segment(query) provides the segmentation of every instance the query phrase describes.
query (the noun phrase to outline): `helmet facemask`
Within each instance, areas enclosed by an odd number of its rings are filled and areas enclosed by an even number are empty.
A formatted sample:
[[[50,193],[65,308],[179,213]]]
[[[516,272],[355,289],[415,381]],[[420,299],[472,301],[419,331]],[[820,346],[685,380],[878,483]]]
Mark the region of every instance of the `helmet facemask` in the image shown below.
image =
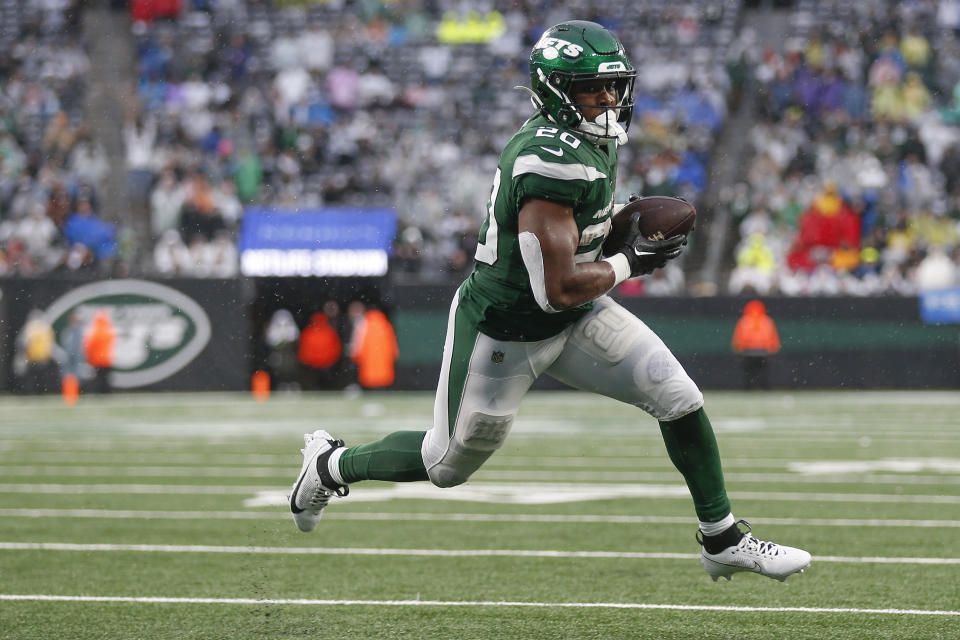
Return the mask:
[[[576,128],[601,142],[606,142],[616,139],[620,145],[627,143],[626,133],[632,119],[634,103],[632,95],[635,76],[599,75],[595,78],[573,78],[565,92],[570,97],[570,106],[578,112],[580,121]],[[586,87],[598,83],[602,86],[608,86],[615,98],[613,104],[609,106],[577,102],[575,97]],[[588,110],[597,110],[601,110],[600,114],[591,118],[587,117]]]

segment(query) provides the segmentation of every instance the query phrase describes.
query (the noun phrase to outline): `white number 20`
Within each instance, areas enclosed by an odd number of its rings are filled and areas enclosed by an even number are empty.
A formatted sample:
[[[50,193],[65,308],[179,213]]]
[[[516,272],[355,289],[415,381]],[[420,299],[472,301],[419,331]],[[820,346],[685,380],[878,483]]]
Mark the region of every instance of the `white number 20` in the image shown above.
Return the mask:
[[[559,136],[559,140],[574,149],[575,149],[582,143],[579,139],[566,131],[563,131]],[[559,132],[559,129],[555,127],[539,127],[534,137],[545,137],[552,138],[556,137]]]

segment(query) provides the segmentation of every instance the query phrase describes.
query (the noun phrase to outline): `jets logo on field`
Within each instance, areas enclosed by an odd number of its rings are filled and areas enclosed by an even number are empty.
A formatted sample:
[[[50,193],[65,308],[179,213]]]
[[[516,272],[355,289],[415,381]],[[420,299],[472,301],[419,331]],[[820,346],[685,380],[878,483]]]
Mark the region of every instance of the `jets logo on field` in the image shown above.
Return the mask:
[[[491,361],[496,364],[501,364],[504,360],[505,354],[501,351],[493,351],[491,357]]]
[[[54,301],[45,313],[62,346],[64,331],[74,315],[82,330],[87,327],[96,312],[102,310],[107,313],[115,330],[114,359],[110,382],[113,387],[122,389],[145,386],[167,378],[184,368],[206,347],[211,335],[210,320],[200,305],[179,291],[156,283],[129,279],[98,282],[76,288]]]

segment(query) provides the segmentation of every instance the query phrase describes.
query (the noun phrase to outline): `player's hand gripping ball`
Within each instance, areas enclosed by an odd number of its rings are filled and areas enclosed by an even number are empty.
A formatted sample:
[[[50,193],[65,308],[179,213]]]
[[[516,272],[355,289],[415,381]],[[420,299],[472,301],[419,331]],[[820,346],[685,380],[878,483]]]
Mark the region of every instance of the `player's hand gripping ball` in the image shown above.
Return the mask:
[[[603,246],[603,255],[608,256],[622,252],[630,263],[632,276],[643,275],[663,266],[669,260],[679,256],[686,241],[686,236],[693,230],[696,218],[695,208],[683,199],[662,196],[653,196],[644,198],[634,197],[613,216],[611,230]]]
[[[630,229],[630,223],[633,213],[639,212],[638,226],[641,236],[650,241],[664,240],[677,235],[688,235],[694,228],[696,217],[696,210],[691,204],[681,199],[667,196],[652,196],[638,198],[629,202],[613,215],[611,231],[604,244],[604,255],[612,255],[622,246]]]

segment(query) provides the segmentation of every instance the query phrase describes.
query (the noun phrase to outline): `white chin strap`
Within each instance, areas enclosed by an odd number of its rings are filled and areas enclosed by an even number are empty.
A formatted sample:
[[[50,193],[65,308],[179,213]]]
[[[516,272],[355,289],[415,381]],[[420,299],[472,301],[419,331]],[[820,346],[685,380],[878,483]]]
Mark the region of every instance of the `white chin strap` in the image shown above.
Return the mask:
[[[602,113],[595,119],[594,123],[584,121],[579,125],[578,129],[583,132],[596,138],[599,143],[603,144],[607,144],[615,138],[618,145],[622,146],[629,140],[626,131],[619,123],[616,116],[612,110],[607,110]]]

